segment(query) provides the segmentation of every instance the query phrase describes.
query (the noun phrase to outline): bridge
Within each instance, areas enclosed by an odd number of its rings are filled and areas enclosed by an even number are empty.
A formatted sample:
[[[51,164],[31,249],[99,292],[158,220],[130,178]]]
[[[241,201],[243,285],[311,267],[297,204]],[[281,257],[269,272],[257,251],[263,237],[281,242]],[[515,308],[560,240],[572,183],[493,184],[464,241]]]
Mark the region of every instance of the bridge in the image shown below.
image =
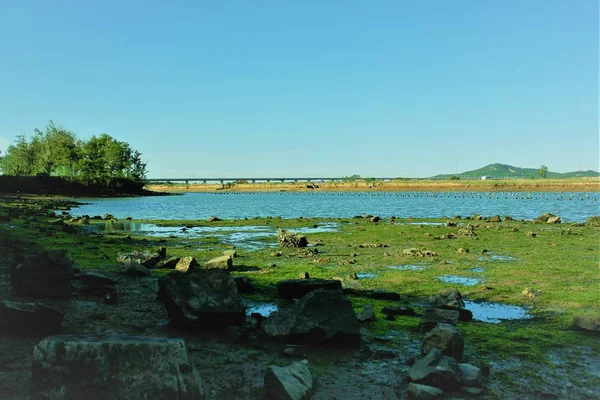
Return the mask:
[[[154,178],[146,179],[146,182],[150,183],[169,182],[183,182],[187,184],[191,182],[200,182],[204,183],[213,182],[217,182],[223,184],[226,182],[250,182],[254,183],[259,182],[315,182],[338,181],[342,181],[345,179],[340,177],[309,178],[305,177],[299,178],[281,178],[277,177],[271,178],[255,178],[249,177],[251,178]],[[355,180],[357,181],[371,180],[382,181],[390,181],[395,178],[363,178]]]

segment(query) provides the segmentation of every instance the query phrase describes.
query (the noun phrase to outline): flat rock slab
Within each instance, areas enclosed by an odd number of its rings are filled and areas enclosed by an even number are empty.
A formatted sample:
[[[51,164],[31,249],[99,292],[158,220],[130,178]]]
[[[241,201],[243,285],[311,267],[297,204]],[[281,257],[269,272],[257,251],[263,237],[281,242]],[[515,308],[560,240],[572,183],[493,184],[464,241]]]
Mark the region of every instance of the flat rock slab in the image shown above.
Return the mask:
[[[454,325],[458,322],[460,313],[456,310],[451,310],[435,308],[430,308],[425,310],[421,318],[420,326],[421,332],[428,332],[432,329],[439,323]]]
[[[18,333],[47,334],[55,333],[59,331],[64,317],[63,313],[51,308],[38,303],[29,303],[17,302],[5,300],[0,303],[0,331]]]
[[[319,289],[308,294],[294,304],[280,309],[272,314],[262,323],[262,327],[267,335],[276,339],[281,339],[293,343],[307,344],[326,343],[354,346],[359,345],[361,336],[359,323],[350,301],[344,297],[341,291],[335,291]]]
[[[218,269],[209,269],[185,273],[174,271],[163,277],[159,281],[159,299],[165,306],[173,326],[184,328],[220,328],[231,325],[243,325],[245,321],[245,309],[240,297],[235,283],[229,272]]]
[[[177,399],[181,400],[204,399],[205,393],[201,379],[189,359],[184,340],[146,337],[135,337],[120,335],[91,336],[81,335],[59,335],[44,339],[34,348],[32,368],[32,389],[34,399],[54,400],[73,399],[113,400],[122,399],[149,399],[164,400]]]
[[[117,262],[122,263],[129,263],[136,262],[148,268],[154,267],[162,258],[160,253],[147,250],[143,251],[135,251],[128,253],[120,253],[117,257]]]
[[[224,255],[210,260],[204,263],[204,269],[222,269],[231,270],[233,267],[233,257],[228,255]]]
[[[313,379],[308,367],[308,361],[304,360],[284,367],[272,366],[268,367],[264,379],[264,383],[267,399],[290,400],[299,400],[308,399],[313,386]]]
[[[277,290],[280,297],[287,299],[298,299],[315,290],[320,289],[326,290],[341,291],[342,287],[341,282],[337,280],[313,279],[291,279],[289,280],[280,281],[277,285]]]
[[[427,400],[438,399],[442,398],[444,393],[442,390],[435,387],[413,383],[409,383],[408,388],[408,398],[411,400]]]

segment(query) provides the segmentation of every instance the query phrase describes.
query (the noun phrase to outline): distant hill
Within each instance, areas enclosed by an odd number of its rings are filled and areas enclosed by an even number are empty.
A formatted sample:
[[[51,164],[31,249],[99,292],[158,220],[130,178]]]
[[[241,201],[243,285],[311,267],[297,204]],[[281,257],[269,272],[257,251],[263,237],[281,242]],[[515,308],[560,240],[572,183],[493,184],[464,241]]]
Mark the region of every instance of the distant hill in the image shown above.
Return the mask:
[[[488,176],[495,179],[510,179],[523,178],[528,179],[530,178],[539,179],[538,168],[523,168],[504,164],[494,163],[476,170],[468,171],[457,174],[461,179],[479,179],[483,176]],[[547,171],[547,178],[564,178],[587,177],[599,177],[600,173],[592,170],[580,171],[561,173]],[[445,174],[432,177],[432,179],[446,179],[456,174]]]

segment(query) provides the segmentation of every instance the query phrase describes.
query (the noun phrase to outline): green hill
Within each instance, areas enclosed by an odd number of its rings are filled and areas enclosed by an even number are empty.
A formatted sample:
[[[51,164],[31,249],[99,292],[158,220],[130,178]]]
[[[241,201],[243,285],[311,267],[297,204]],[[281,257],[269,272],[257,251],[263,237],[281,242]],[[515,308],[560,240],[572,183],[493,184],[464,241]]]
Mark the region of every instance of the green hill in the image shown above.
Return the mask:
[[[496,163],[488,165],[476,170],[468,171],[457,174],[461,179],[481,179],[482,176],[488,176],[493,179],[527,179],[532,178],[537,179],[541,178],[538,172],[538,168],[524,168],[503,164]],[[600,173],[592,170],[580,171],[562,173],[547,171],[547,178],[564,178],[587,177],[599,177]],[[456,174],[445,174],[432,177],[432,179],[447,179]]]

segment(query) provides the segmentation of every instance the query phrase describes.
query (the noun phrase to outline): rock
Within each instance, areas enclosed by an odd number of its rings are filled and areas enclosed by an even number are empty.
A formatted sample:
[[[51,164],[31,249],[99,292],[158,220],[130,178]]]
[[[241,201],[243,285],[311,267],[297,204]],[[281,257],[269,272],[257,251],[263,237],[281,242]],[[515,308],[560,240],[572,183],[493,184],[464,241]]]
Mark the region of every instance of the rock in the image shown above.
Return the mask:
[[[286,340],[288,342],[308,344],[317,343],[329,343],[355,346],[360,344],[360,326],[350,301],[345,298],[340,291],[318,289],[309,293],[297,302],[287,307],[280,309],[272,314],[263,322],[262,326],[266,334],[273,338]]]
[[[384,290],[368,290],[348,289],[344,288],[344,293],[347,294],[359,297],[365,297],[379,300],[394,301],[400,301],[402,298],[400,294],[392,292],[388,292]]]
[[[357,319],[361,322],[371,322],[376,320],[375,314],[374,312],[373,305],[371,304],[366,304],[362,311],[357,315]]]
[[[389,306],[385,306],[382,310],[382,314],[383,313],[387,315],[408,316],[414,316],[416,315],[415,311],[412,307],[401,305],[393,305]]]
[[[374,223],[378,222],[382,219],[378,216],[374,216],[370,218],[370,221]]]
[[[460,390],[463,393],[469,396],[480,396],[484,393],[484,389],[475,387],[461,387]]]
[[[237,288],[239,294],[245,294],[254,293],[256,290],[255,286],[252,283],[250,279],[246,276],[238,276],[233,278]]]
[[[183,273],[191,272],[199,268],[199,265],[195,258],[190,256],[185,256],[187,257],[180,258],[180,259],[175,266],[175,269],[180,272],[185,272]]]
[[[160,253],[147,250],[143,251],[135,251],[128,253],[120,253],[117,257],[117,262],[122,263],[128,264],[134,262],[136,262],[148,268],[153,268],[161,259]]]
[[[408,388],[408,399],[413,400],[421,400],[438,399],[442,397],[444,393],[442,390],[435,387],[417,384],[415,383],[409,383]]]
[[[459,314],[458,310],[448,310],[436,308],[430,308],[425,310],[421,318],[420,326],[421,332],[428,332],[432,329],[439,323],[443,323],[447,324],[454,325],[458,322]]]
[[[290,357],[290,358],[295,356],[296,352],[294,347],[287,347],[282,351],[282,355],[286,357]]]
[[[293,247],[300,248],[308,246],[308,241],[306,237],[302,235],[292,233],[282,229],[279,229],[277,234],[280,247]]]
[[[428,301],[432,307],[440,307],[447,306],[459,308],[464,308],[465,306],[461,293],[456,289],[446,289],[437,294],[430,296],[429,297]]]
[[[560,218],[550,213],[546,213],[539,216],[532,221],[534,221],[547,222],[549,219],[554,218],[558,218],[560,221]]]
[[[310,292],[319,289],[334,291],[341,290],[342,288],[341,282],[337,280],[313,279],[298,279],[284,280],[277,283],[277,290],[280,297],[287,299],[298,299]]]
[[[181,258],[179,257],[170,257],[170,258],[163,260],[159,261],[155,266],[155,268],[160,269],[176,269],[177,264],[180,262]]]
[[[458,225],[455,222],[451,221],[446,221],[445,224],[446,227],[455,227]]]
[[[44,339],[34,348],[32,368],[32,390],[34,399],[56,400],[71,399],[142,399],[164,400],[177,399],[203,399],[205,395],[203,384],[188,356],[184,340],[146,337],[135,337],[120,335],[89,336],[83,335],[59,335]]]
[[[310,279],[310,276],[308,272],[303,272],[299,274],[299,279]]]
[[[469,253],[470,250],[467,248],[458,248],[456,254],[465,254]]]
[[[438,323],[434,328],[427,333],[422,342],[421,347],[421,353],[424,355],[428,353],[432,348],[436,348],[446,355],[454,358],[458,360],[462,359],[464,347],[464,341],[462,333],[459,328],[449,324],[442,323]]]
[[[233,258],[237,257],[238,255],[236,250],[226,250],[222,252],[223,256],[227,256]]]
[[[242,303],[235,282],[228,272],[220,269],[211,269],[207,270],[197,270],[186,273],[174,271],[159,279],[159,300],[165,305],[172,325],[179,328],[220,328],[230,325],[243,325],[245,321],[245,308]]]
[[[301,400],[308,399],[313,386],[313,381],[312,376],[308,368],[308,360],[303,360],[284,367],[272,366],[268,367],[264,377],[264,385],[267,399],[288,400]]]
[[[506,215],[503,217],[503,221],[508,222],[515,220],[510,216]]]
[[[457,362],[452,358],[444,355],[436,348],[432,348],[425,356],[417,360],[411,367],[409,371],[409,380],[415,383],[431,386],[445,390],[453,390],[458,388],[460,384],[459,377],[459,370]]]
[[[526,231],[526,236],[533,237],[534,239],[537,235],[538,234],[532,231],[528,231],[527,233]]]
[[[575,315],[573,324],[577,328],[585,331],[596,332],[600,332],[600,314],[585,314],[581,315]]]
[[[209,216],[208,222],[216,222],[221,221],[221,219],[215,216],[211,216],[210,218]]]
[[[0,303],[0,331],[7,332],[41,334],[51,334],[60,331],[61,325],[64,317],[63,313],[39,303],[31,303],[17,302],[5,300]]]
[[[230,256],[219,256],[221,257],[214,258],[204,263],[204,268],[207,269],[218,269],[231,270],[233,267],[233,258]]]
[[[557,216],[554,216],[547,219],[546,223],[549,224],[561,223],[561,218]]]
[[[436,253],[432,251],[428,250],[421,250],[414,248],[411,248],[403,250],[402,254],[404,255],[416,257],[435,257]]]
[[[61,250],[45,251],[38,254],[29,254],[20,257],[20,261],[11,270],[11,282],[13,295],[18,296],[44,297],[65,298],[70,296],[73,289],[71,281],[73,274],[73,265],[70,259],[66,256],[66,252]]]
[[[482,387],[484,382],[484,377],[479,368],[470,364],[462,363],[458,363],[459,371],[459,375],[462,386],[475,387]]]
[[[118,271],[120,274],[132,277],[143,277],[151,275],[151,270],[142,265],[137,262],[131,262],[129,263],[122,264],[118,267]]]
[[[542,293],[538,290],[528,287],[521,292],[521,295],[525,296],[529,298],[536,298],[540,296],[541,294]]]
[[[495,215],[497,216],[490,217],[489,222],[501,222],[502,220],[500,216],[499,215]]]
[[[106,294],[114,291],[114,284],[117,282],[112,278],[105,274],[97,272],[87,272],[74,275],[73,280],[77,286],[80,286],[79,290],[83,293],[95,296],[104,297]]]

